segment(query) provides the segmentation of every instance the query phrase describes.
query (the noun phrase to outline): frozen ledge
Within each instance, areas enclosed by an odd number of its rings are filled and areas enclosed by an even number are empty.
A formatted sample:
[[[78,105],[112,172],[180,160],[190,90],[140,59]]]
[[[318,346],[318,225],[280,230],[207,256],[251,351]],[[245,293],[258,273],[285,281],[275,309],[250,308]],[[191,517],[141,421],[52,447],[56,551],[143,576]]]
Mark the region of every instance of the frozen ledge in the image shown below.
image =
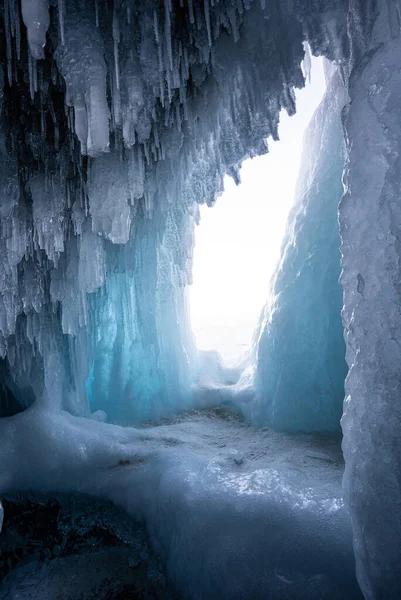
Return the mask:
[[[350,522],[341,497],[342,458],[338,438],[303,434],[281,435],[266,429],[258,431],[244,423],[224,408],[194,413],[150,427],[124,428],[63,413],[44,413],[34,406],[25,412],[0,422],[1,451],[0,462],[8,467],[1,472],[0,493],[22,491],[84,493],[110,500],[123,508],[136,520],[144,522],[154,550],[159,554],[179,598],[265,598],[268,589],[271,598],[316,599],[334,598],[357,599],[359,592],[355,578]]]

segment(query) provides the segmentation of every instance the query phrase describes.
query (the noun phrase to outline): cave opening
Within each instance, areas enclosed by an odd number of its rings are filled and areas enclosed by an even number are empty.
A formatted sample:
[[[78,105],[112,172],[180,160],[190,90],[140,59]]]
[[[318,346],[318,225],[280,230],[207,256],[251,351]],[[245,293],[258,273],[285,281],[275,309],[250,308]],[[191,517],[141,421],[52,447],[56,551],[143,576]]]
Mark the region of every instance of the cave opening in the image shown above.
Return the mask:
[[[212,207],[203,204],[200,208],[200,225],[196,227],[193,270],[193,282],[190,288],[191,321],[198,349],[208,351],[217,350],[227,366],[234,367],[246,361],[261,312],[269,294],[269,282],[280,257],[280,249],[289,212],[293,205],[301,160],[303,136],[314,112],[321,100],[326,88],[323,59],[312,57],[311,76],[302,90],[296,90],[297,113],[290,117],[284,109],[280,114],[279,141],[268,140],[269,152],[265,155],[246,160],[243,164],[240,172],[241,180],[237,186],[232,178],[225,176],[225,191]]]

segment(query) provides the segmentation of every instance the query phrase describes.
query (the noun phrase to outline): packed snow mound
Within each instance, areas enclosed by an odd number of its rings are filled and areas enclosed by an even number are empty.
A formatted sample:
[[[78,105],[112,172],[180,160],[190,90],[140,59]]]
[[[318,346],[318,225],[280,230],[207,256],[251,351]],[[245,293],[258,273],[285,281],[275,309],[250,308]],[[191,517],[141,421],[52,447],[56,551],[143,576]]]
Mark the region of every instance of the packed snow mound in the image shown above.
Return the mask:
[[[254,348],[256,397],[250,408],[251,419],[258,424],[268,423],[278,430],[329,431],[339,430],[344,396],[344,381],[346,376],[345,345],[341,320],[342,291],[338,281],[340,274],[340,241],[338,221],[338,205],[343,193],[342,176],[345,160],[345,145],[341,121],[341,112],[347,100],[347,92],[339,71],[334,70],[330,77],[326,93],[305,134],[302,161],[294,206],[290,214],[282,247],[282,255],[270,285],[269,298],[262,314],[255,336]]]
[[[238,598],[339,599],[356,600],[360,595],[355,579],[350,521],[341,496],[341,480],[343,465],[338,437],[285,436],[266,430],[256,431],[225,410],[197,413],[153,427],[123,428],[61,413],[42,412],[33,407],[17,416],[0,420],[0,459],[5,468],[0,471],[0,494],[26,490],[52,494],[81,492],[112,501],[145,525],[152,545],[166,567],[166,574],[179,598]],[[66,569],[75,567],[59,560],[46,566],[39,580],[27,566],[12,572],[3,588],[5,592],[20,586],[22,598],[29,598],[29,585],[38,587],[43,593],[41,600],[50,600],[55,581],[63,581]]]

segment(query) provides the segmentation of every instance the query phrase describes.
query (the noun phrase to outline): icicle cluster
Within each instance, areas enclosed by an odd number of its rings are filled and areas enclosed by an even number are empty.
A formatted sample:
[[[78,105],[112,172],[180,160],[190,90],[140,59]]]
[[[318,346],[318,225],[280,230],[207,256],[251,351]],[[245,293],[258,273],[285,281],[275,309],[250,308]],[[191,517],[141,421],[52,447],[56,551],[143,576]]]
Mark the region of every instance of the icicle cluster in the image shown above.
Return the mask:
[[[1,96],[0,151],[2,166],[0,177],[0,368],[3,383],[22,406],[35,396],[78,413],[88,412],[87,392],[93,407],[105,409],[115,418],[147,418],[185,404],[189,391],[194,353],[187,312],[185,287],[191,280],[193,230],[198,218],[198,203],[213,203],[222,190],[226,172],[239,182],[239,167],[244,158],[267,152],[267,137],[276,138],[280,110],[295,111],[294,88],[304,85],[301,63],[304,57],[303,41],[307,40],[313,52],[339,59],[347,56],[346,17],[346,0],[331,1],[331,8],[311,11],[308,2],[232,0],[170,0],[142,2],[131,0],[57,0],[3,0],[2,15],[6,59],[0,71]]]

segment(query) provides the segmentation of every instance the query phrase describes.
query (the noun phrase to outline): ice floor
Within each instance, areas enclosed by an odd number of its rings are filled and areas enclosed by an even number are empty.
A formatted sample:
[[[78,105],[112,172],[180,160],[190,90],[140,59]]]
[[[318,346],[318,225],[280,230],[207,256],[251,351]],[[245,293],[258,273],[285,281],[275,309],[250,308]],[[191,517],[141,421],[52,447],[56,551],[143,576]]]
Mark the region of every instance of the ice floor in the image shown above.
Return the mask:
[[[196,600],[214,598],[234,599],[355,600],[361,597],[355,578],[350,523],[341,497],[342,457],[339,437],[302,434],[285,435],[251,428],[227,407],[197,412],[141,429],[122,428],[62,414],[45,443],[54,445],[51,459],[46,455],[47,469],[63,470],[64,475],[53,479],[53,491],[75,490],[111,500],[136,520],[144,524],[152,549],[162,563],[174,597]],[[41,577],[36,577],[32,565],[14,569],[4,580],[0,594],[1,600],[55,600],[54,590],[59,588],[57,600],[81,600],[111,598],[102,594],[99,584],[106,570],[111,577],[130,577],[127,554],[111,552],[110,557],[101,549],[97,559],[93,553],[81,558],[50,557],[45,567],[40,567]],[[57,426],[73,442],[66,456],[58,448]],[[33,444],[30,465],[33,472],[40,461],[36,458]],[[30,484],[25,473],[26,486],[31,488],[41,477],[33,475]],[[79,441],[80,431],[85,431],[86,448]],[[33,414],[31,434],[42,419],[35,419]],[[102,455],[98,443],[111,450]],[[94,431],[101,434],[95,443],[91,437]],[[88,587],[98,586],[91,596]],[[92,461],[91,452],[96,456],[97,463]],[[85,592],[79,586],[85,580]],[[71,567],[72,578],[66,576]]]

